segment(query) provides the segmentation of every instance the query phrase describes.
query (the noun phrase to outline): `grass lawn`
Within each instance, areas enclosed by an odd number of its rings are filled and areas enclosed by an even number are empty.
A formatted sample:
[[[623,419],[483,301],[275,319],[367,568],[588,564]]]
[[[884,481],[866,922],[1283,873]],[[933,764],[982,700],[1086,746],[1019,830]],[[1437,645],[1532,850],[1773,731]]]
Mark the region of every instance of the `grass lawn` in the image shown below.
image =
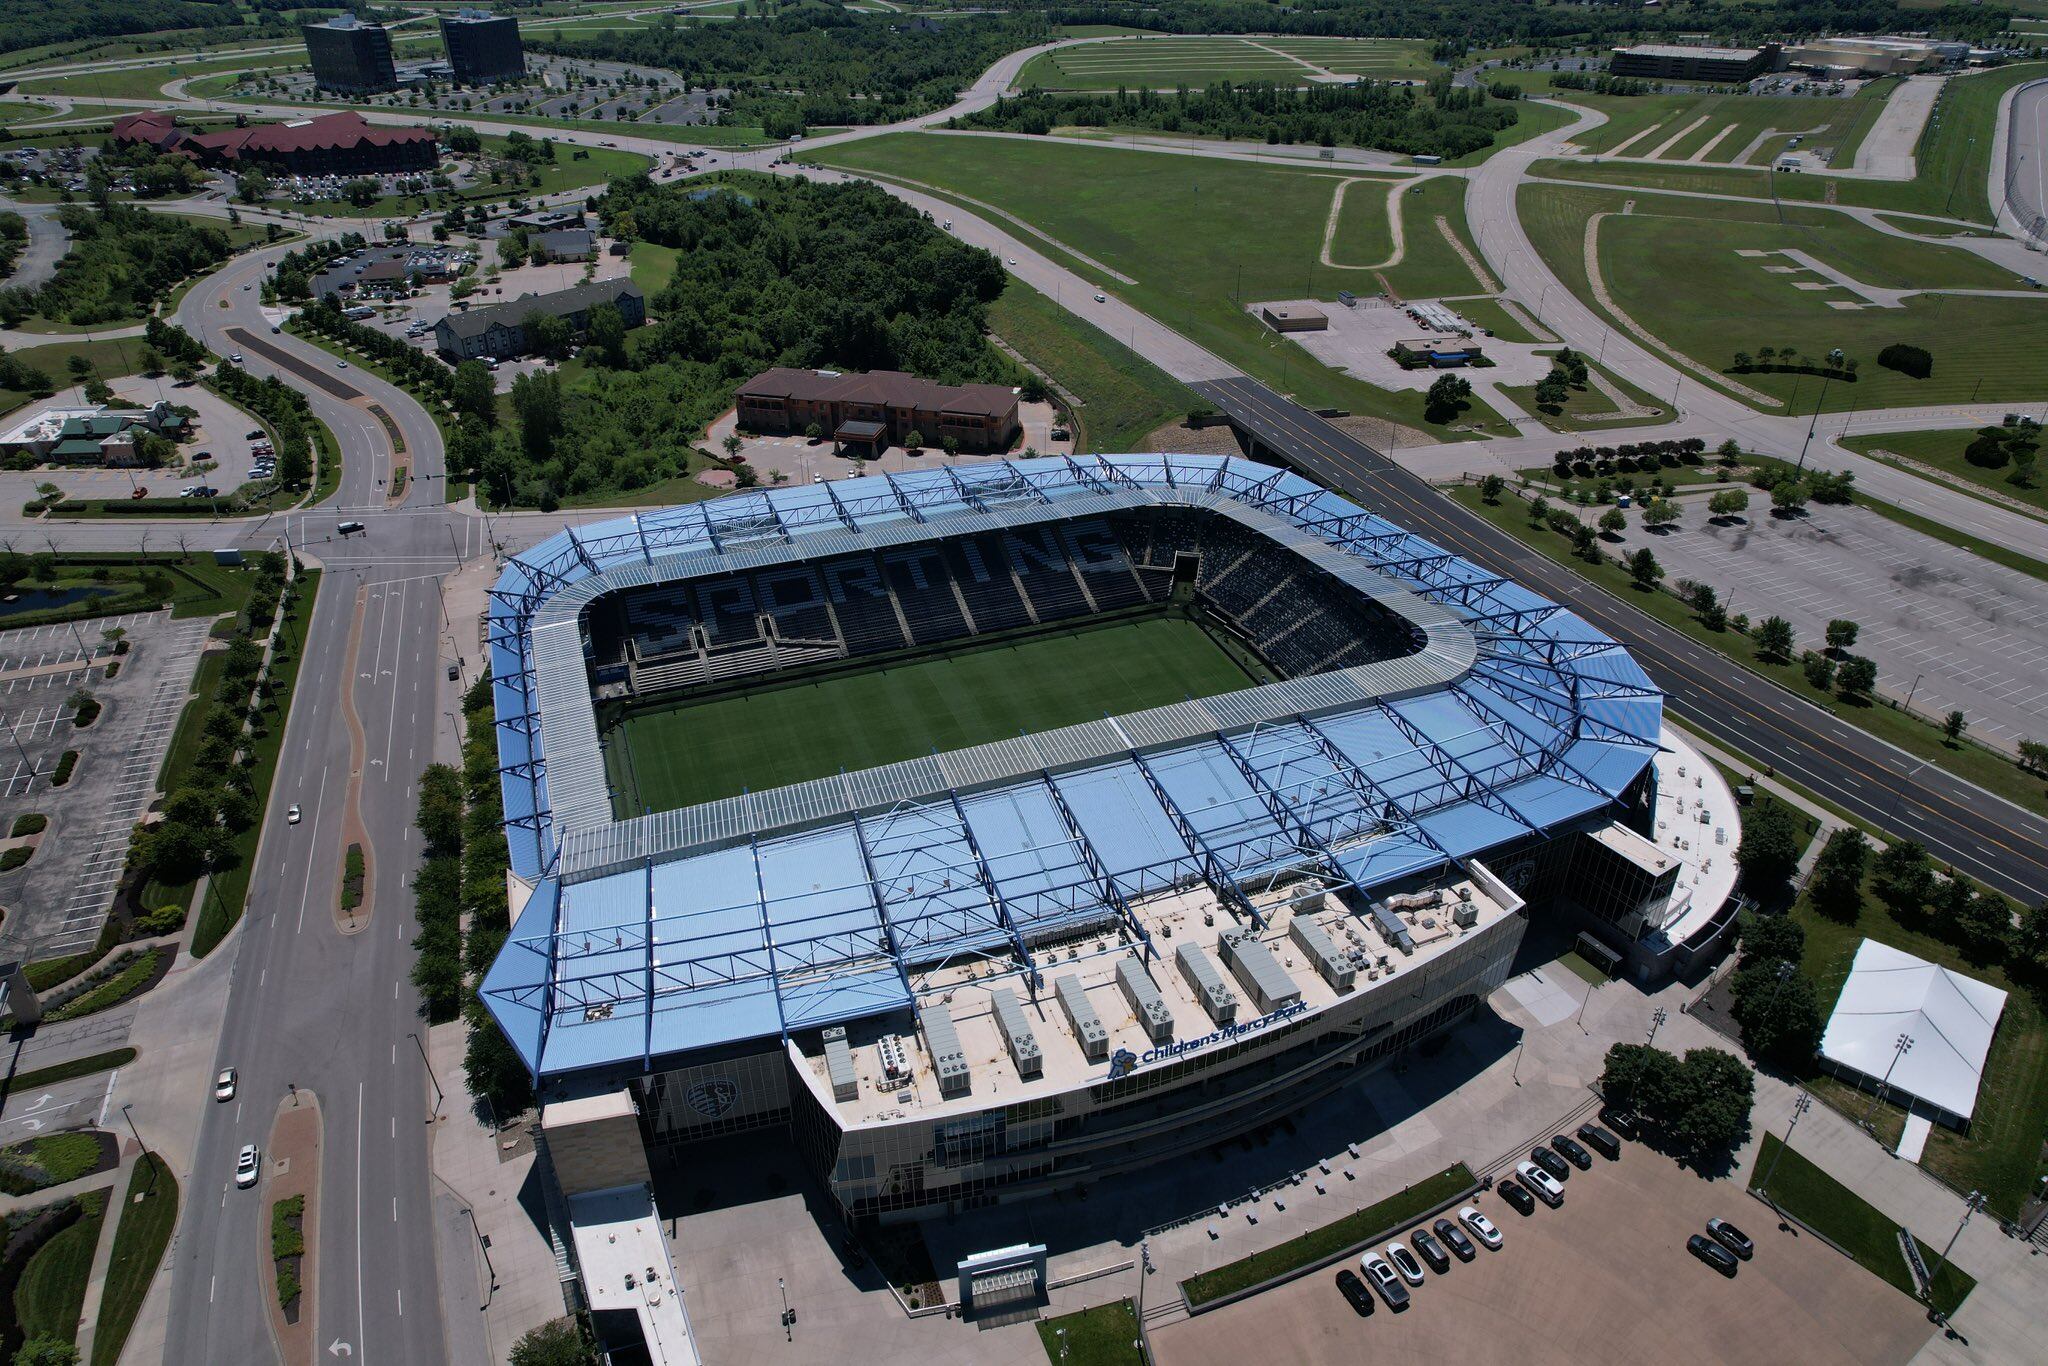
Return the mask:
[[[1845,289],[1798,290],[1794,280],[1818,281],[1812,273],[1776,274],[1766,268],[1796,264],[1776,255],[1744,257],[1741,252],[1801,251],[1867,285],[1881,288],[2018,289],[2015,278],[1966,250],[1893,238],[1826,211],[1794,208],[1781,226],[1767,205],[1661,197],[1622,215],[1627,196],[1618,192],[1540,185],[1525,188],[1519,201],[1525,224],[1545,258],[1584,300],[1592,298],[1583,263],[1588,220],[1599,213],[1600,269],[1618,306],[1673,347],[1714,371],[1731,367],[1737,351],[1758,352],[1765,344],[1819,358],[1837,346],[1861,363],[1856,382],[1825,385],[1812,374],[1747,373],[1738,382],[1782,400],[1779,412],[1838,411],[1978,401],[2030,401],[2048,390],[2048,295],[2008,298],[1918,293],[1896,308],[1832,309],[1828,301],[1852,298]],[[1934,356],[1933,376],[1921,381],[1877,365],[1878,353],[1895,340],[1924,345]]]
[[[2033,61],[1956,78],[1946,84],[1915,148],[1916,179],[1909,182],[1866,181],[1808,174],[1771,175],[1762,170],[1704,166],[1591,165],[1568,161],[1538,162],[1537,173],[1573,179],[1768,197],[1774,192],[1786,201],[1821,202],[1831,193],[1844,205],[1959,218],[1989,224],[1993,210],[1986,194],[1996,111],[2003,93],[2017,85],[2048,75],[2048,64]],[[1868,108],[1875,108],[1875,99],[1860,98],[1844,102],[1853,114],[1841,133],[1840,148],[1854,148],[1868,128]],[[1571,94],[1572,102],[1605,109],[1664,96],[1610,99]],[[1614,123],[1588,133],[1588,143],[1604,138]],[[1800,99],[1780,102],[1804,106],[1823,102]]]
[[[1181,1286],[1191,1304],[1198,1305],[1308,1265],[1343,1250],[1382,1237],[1477,1185],[1475,1176],[1461,1162],[1369,1206],[1268,1249],[1187,1279]]]
[[[75,1340],[91,1266],[105,1212],[105,1191],[92,1191],[78,1198],[84,1212],[81,1218],[51,1239],[29,1260],[13,1293],[17,1319],[26,1338],[47,1335],[69,1343]]]
[[[1606,154],[1634,138],[1620,155],[1684,161],[1706,149],[1704,162],[1765,165],[1793,134],[1804,135],[1800,150],[1816,152],[1859,143],[1868,121],[1881,107],[1879,100],[1860,98],[1838,99],[1712,94],[1698,95],[1604,96],[1561,91],[1562,99],[1607,113],[1610,121],[1581,135],[1576,142],[1588,152]],[[1752,153],[1750,144],[1770,129],[1783,136],[1772,136]],[[1834,162],[1846,165],[1846,159],[1837,151]]]
[[[194,61],[185,53],[182,60],[168,55],[159,63],[118,70],[79,73],[50,77],[24,76],[20,92],[30,95],[67,94],[103,100],[118,99],[159,100],[164,83],[178,78],[306,66],[304,55],[282,54]]]
[[[1495,337],[1507,341],[1526,344],[1558,344],[1556,337],[1547,331],[1541,339],[1494,298],[1468,298],[1457,300],[1455,308],[1468,322],[1491,331]]]
[[[5,1079],[5,1093],[28,1090],[124,1066],[134,1061],[137,1055],[135,1048],[121,1048],[104,1053],[92,1055],[49,1067],[20,1073]]]
[[[136,1162],[121,1210],[102,1293],[90,1366],[115,1366],[170,1239],[178,1209],[178,1183],[165,1162],[151,1152]]]
[[[1972,965],[1956,948],[1893,917],[1885,903],[1866,890],[1856,922],[1848,925],[1817,913],[1803,895],[1791,912],[1807,932],[1802,971],[1814,981],[1823,1015],[1832,1010],[1862,939],[1873,938],[2009,993],[1987,1060],[1970,1130],[1966,1135],[1936,1124],[1929,1137],[1920,1164],[1959,1190],[1978,1189],[1986,1195],[1991,1211],[2012,1220],[2045,1169],[2038,1154],[2043,1133],[2048,1130],[2048,1022],[2034,993],[2011,980],[2001,968]],[[1904,1124],[1904,1108],[1886,1102],[1879,1105],[1876,1121],[1895,1130]],[[1874,1096],[1845,1087],[1854,1117],[1861,1118]]]
[[[57,390],[72,384],[68,363],[72,355],[83,356],[101,377],[112,378],[140,372],[140,353],[146,344],[142,337],[81,341],[72,340],[24,347],[7,347],[11,356],[43,372]],[[30,402],[31,395],[25,392],[0,388],[0,414]]]
[[[1428,75],[1441,69],[1428,58],[1428,43],[1393,39],[1293,37],[1254,40],[1231,36],[1182,36],[1152,35],[1125,42],[1094,44],[1047,53],[1031,61],[1020,74],[1017,88],[1083,92],[1112,92],[1119,88],[1171,90],[1182,85],[1198,90],[1219,82],[1259,81],[1306,87],[1320,74],[1361,75],[1384,79]]]
[[[1238,302],[1333,296],[1338,289],[1377,292],[1373,271],[1359,268],[1334,269],[1318,264],[1333,193],[1343,177],[1315,170],[1223,160],[1198,165],[1181,156],[1136,150],[1110,150],[1058,139],[1001,139],[906,133],[837,146],[817,155],[822,162],[935,186],[991,204],[1045,231],[1059,242],[1136,281],[1128,285],[1071,256],[1064,264],[1193,340],[1311,406],[1344,408],[1427,429],[1420,393],[1387,393],[1322,365],[1262,327]],[[1346,193],[1345,232],[1362,233],[1362,215],[1384,211],[1384,197],[1361,183]]]
[[[967,648],[780,687],[761,685],[733,695],[637,713],[615,730],[606,751],[622,813],[667,809],[975,744],[1251,686],[1252,681],[1227,652],[1192,620],[1159,617],[1066,630],[979,648]]]
[[[674,275],[680,253],[680,248],[669,247],[646,241],[635,241],[629,249],[629,263],[631,278],[650,298],[667,285]]]
[[[1610,594],[1728,656],[1731,660],[1887,742],[2038,814],[2048,814],[2048,791],[2038,776],[2025,773],[2006,756],[1968,742],[1950,747],[1933,723],[1883,703],[1853,704],[1809,686],[1798,664],[1759,659],[1751,637],[1733,631],[1711,632],[1700,622],[1687,604],[1668,591],[1637,591],[1625,570],[1610,557],[1595,567],[1571,554],[1571,542],[1547,528],[1530,525],[1525,504],[1511,494],[1488,506],[1475,487],[1461,486],[1448,491],[1454,500],[1607,590]],[[1758,516],[1764,500],[1752,489],[1752,508]],[[1857,503],[1879,510],[1881,506],[1858,497]]]
[[[1074,399],[1078,448],[1089,451],[1122,452],[1138,449],[1148,433],[1207,403],[1201,397],[1105,333],[1075,317],[1020,280],[1013,279],[990,312],[991,329]]]
[[[1897,1224],[1800,1155],[1796,1149],[1785,1150],[1776,1135],[1766,1135],[1760,1146],[1750,1189],[1764,1191],[1758,1179],[1767,1168],[1772,1173],[1767,1193],[1783,1208],[1845,1250],[1859,1265],[1916,1299],[1918,1292],[1900,1250]],[[1974,1278],[1948,1263],[1935,1279],[1935,1302],[1946,1312],[1952,1312],[1975,1286]],[[1923,1242],[1918,1245],[1924,1262],[1931,1271],[1940,1253]]]
[[[1145,1366],[1146,1358],[1136,1345],[1139,1335],[1134,1304],[1129,1298],[1039,1322],[1036,1327],[1050,1363],[1071,1363],[1075,1366]]]
[[[1445,237],[1437,221],[1441,217],[1474,258],[1478,257],[1464,212],[1466,182],[1461,177],[1431,176],[1402,194],[1400,204],[1405,249],[1401,262],[1378,273],[1403,299],[1426,299],[1490,292]],[[1355,186],[1346,197],[1346,218],[1350,217],[1354,199],[1366,194],[1368,186]]]
[[[1854,451],[1882,459],[1888,454],[1935,468],[1941,472],[2004,496],[2048,511],[2048,493],[2039,476],[2025,486],[2012,481],[2012,466],[1990,470],[1964,459],[1964,451],[1976,435],[1975,429],[1960,429],[1886,433],[1845,438],[1841,444]]]
[[[1503,392],[1556,431],[1595,433],[1621,425],[1631,428],[1666,424],[1676,419],[1668,401],[1661,403],[1638,387],[1588,360],[1589,371],[1597,371],[1618,389],[1641,405],[1655,411],[1650,417],[1627,416],[1603,391],[1591,384],[1568,389],[1565,401],[1556,412],[1539,408],[1534,397],[1535,386],[1503,386]]]

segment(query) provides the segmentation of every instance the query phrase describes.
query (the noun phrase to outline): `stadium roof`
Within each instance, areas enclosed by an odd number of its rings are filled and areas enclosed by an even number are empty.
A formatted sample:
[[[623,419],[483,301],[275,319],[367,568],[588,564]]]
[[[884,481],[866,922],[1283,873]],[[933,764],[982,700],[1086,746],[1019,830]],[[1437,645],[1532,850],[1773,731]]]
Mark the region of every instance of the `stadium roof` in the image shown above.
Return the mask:
[[[1021,974],[1044,941],[1113,925],[1140,936],[1128,902],[1198,880],[1249,912],[1241,887],[1306,868],[1368,892],[1606,811],[1651,762],[1661,725],[1661,695],[1621,646],[1564,608],[1460,559],[1294,474],[1236,458],[1150,455],[986,463],[749,493],[565,530],[509,562],[492,593],[489,633],[507,828],[514,871],[536,885],[483,985],[486,1002],[536,1075],[651,1064],[656,1057],[865,1017],[912,1004],[921,971],[968,956],[1007,958]],[[612,819],[580,633],[583,607],[620,589],[1033,522],[1151,506],[1206,508],[1278,541],[1417,626],[1426,644],[1407,656],[630,820]]]
[[[1834,1064],[1879,1080],[1889,1073],[1888,1090],[1913,1096],[1963,1120],[1971,1117],[1982,1079],[1983,1066],[2008,994],[1996,987],[1939,966],[1897,948],[1866,938],[1861,943],[1821,1042],[1821,1055]],[[1897,1048],[1901,1035],[1911,1038],[1911,1046],[1901,1055]]]

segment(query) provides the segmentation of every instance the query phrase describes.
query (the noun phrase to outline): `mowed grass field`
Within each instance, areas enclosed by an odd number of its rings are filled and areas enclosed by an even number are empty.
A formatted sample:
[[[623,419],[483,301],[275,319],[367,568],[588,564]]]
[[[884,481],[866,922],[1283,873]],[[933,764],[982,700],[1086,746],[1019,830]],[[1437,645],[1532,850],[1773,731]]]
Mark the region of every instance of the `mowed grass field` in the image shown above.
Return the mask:
[[[1609,121],[1578,138],[1579,145],[1590,153],[1677,161],[1765,165],[1785,147],[1790,135],[1802,135],[1801,150],[1815,152],[1847,147],[1850,154],[1882,107],[1882,98],[1824,98],[1729,95],[1602,97],[1561,91],[1561,98],[1608,113]],[[1758,137],[1773,132],[1759,146]]]
[[[1736,377],[1743,385],[1786,401],[1777,411],[1839,411],[1980,401],[2026,403],[2048,392],[2048,293],[2009,298],[1923,293],[1906,298],[1901,307],[1832,308],[1829,303],[1857,299],[1845,288],[1799,289],[1796,283],[1820,281],[1812,272],[1775,273],[1767,267],[1795,265],[1782,255],[1740,256],[1796,249],[1864,284],[1885,289],[2021,289],[2016,278],[1963,249],[1893,238],[1826,210],[1792,208],[1780,225],[1768,204],[1637,196],[1634,214],[1623,215],[1624,193],[1530,184],[1518,200],[1522,220],[1546,260],[1583,299],[1592,298],[1583,260],[1588,222],[1601,213],[1598,236],[1600,270],[1619,308],[1672,347],[1717,372],[1731,368],[1737,351],[1755,354],[1767,345],[1819,358],[1835,347],[1860,361],[1857,382],[1822,385],[1814,375],[1756,372]],[[1876,364],[1880,351],[1896,341],[1925,347],[1934,357],[1932,376],[1918,380]]]
[[[2043,485],[2048,473],[2036,473],[2028,483],[2015,483],[2013,465],[1990,469],[1970,462],[1964,453],[1977,435],[1977,429],[1960,428],[1853,435],[1843,438],[1842,444],[1852,450],[1881,458],[1887,454],[1936,468],[1953,477],[1967,481],[1999,497],[2018,499],[2048,512],[2048,488]],[[2030,405],[2028,417],[2040,416]]]
[[[1017,87],[1070,91],[1112,91],[1120,87],[1170,89],[1183,85],[1198,89],[1215,83],[1263,81],[1296,86],[1326,82],[1335,76],[1380,79],[1422,79],[1442,69],[1428,58],[1428,45],[1420,41],[1372,38],[1253,38],[1229,36],[1157,36],[1082,45],[1045,54],[1031,61],[1018,76]]]
[[[747,692],[632,716],[613,731],[606,758],[622,815],[664,810],[997,740],[1250,686],[1254,680],[1199,626],[1185,619],[1156,618],[1098,626],[925,658],[862,672]]]
[[[1051,251],[1073,270],[1236,365],[1312,406],[1344,408],[1427,429],[1419,393],[1391,394],[1320,364],[1258,323],[1241,304],[1379,290],[1373,270],[1323,266],[1319,259],[1335,191],[1352,173],[1221,160],[1201,161],[1168,153],[1095,147],[1063,140],[983,137],[936,133],[902,133],[836,146],[805,158],[949,192],[995,206],[1136,282],[1129,285],[1080,260]],[[1347,250],[1369,253],[1387,238],[1384,191],[1370,182],[1348,190],[1338,228]],[[1336,260],[1381,260],[1339,254]]]
[[[1098,328],[1087,324],[1020,280],[1014,278],[990,310],[991,330],[1074,400],[1080,450],[1122,453],[1142,449],[1145,438],[1153,431],[1195,409],[1208,406],[1206,400]]]

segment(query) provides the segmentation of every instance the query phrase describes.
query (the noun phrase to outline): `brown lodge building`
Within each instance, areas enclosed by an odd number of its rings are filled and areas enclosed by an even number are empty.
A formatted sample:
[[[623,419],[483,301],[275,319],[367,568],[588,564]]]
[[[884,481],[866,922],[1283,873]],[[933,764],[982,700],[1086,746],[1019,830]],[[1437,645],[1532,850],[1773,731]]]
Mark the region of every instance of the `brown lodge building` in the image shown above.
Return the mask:
[[[184,154],[206,165],[234,169],[249,166],[296,175],[373,175],[433,171],[439,160],[434,131],[425,128],[372,125],[352,110],[299,120],[191,134],[177,127],[171,113],[159,112],[131,115],[115,120],[111,133],[116,144],[146,143],[162,152]]]
[[[901,372],[880,371],[861,374],[778,368],[761,373],[741,386],[736,399],[738,425],[745,430],[774,434],[799,434],[815,423],[840,446],[864,446],[873,454],[916,431],[926,443],[937,445],[950,436],[961,451],[984,453],[1006,451],[1021,432],[1016,392],[1007,386],[988,384],[947,386]]]

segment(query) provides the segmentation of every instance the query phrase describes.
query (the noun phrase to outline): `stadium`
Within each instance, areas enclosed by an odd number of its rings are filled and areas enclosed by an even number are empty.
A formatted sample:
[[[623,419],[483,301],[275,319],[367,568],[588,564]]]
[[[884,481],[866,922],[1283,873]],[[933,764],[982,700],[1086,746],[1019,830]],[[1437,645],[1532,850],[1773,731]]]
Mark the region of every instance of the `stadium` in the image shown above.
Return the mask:
[[[484,980],[483,999],[541,1085],[543,1136],[563,1193],[628,1187],[709,1137],[783,1127],[848,1218],[889,1220],[1031,1196],[1199,1148],[1296,1110],[1474,1010],[1505,979],[1532,912],[1591,929],[1621,964],[1644,974],[1726,920],[1718,905],[1687,908],[1655,843],[1662,697],[1625,650],[1564,608],[1453,556],[1295,474],[1234,457],[1145,455],[990,462],[760,491],[565,530],[505,564],[488,624],[514,894],[512,935]]]

